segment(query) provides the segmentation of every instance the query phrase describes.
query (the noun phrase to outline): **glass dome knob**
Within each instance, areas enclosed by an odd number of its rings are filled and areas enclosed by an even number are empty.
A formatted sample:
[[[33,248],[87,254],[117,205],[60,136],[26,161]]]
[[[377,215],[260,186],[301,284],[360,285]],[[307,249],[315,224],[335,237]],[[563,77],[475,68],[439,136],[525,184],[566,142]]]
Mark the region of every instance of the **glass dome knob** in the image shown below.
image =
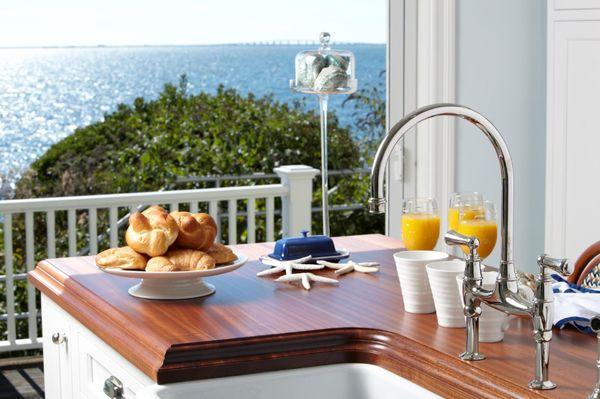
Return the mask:
[[[321,32],[320,35],[319,39],[320,41],[320,45],[321,49],[328,49],[329,47],[330,40],[331,36],[328,32]]]

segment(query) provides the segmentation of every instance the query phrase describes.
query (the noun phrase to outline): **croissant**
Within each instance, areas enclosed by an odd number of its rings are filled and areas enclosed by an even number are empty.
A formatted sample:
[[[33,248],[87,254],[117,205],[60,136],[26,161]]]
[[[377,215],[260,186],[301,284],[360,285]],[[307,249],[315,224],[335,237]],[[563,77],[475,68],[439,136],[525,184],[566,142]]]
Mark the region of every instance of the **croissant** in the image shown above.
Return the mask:
[[[237,257],[232,250],[228,247],[219,243],[215,243],[208,249],[207,254],[214,258],[217,265],[228,263],[235,261]]]
[[[194,214],[187,212],[181,212],[177,211],[170,214],[177,224],[179,228],[179,234],[175,242],[176,247],[189,248],[203,251],[207,251],[214,242],[217,234],[217,226],[213,218],[209,215],[205,213],[198,213]]]
[[[145,271],[182,271],[205,270],[213,269],[215,266],[215,260],[210,256],[204,252],[198,250],[188,249],[171,249],[164,255],[151,258],[148,262]]]
[[[129,219],[129,225],[125,237],[127,244],[137,252],[146,254],[152,257],[162,255],[167,252],[169,246],[175,242],[179,232],[177,224],[173,218],[162,208],[158,206],[152,206],[142,212],[136,212],[131,215]]]
[[[138,253],[128,246],[117,248],[110,248],[96,255],[95,259],[96,263],[99,267],[105,268],[109,267],[114,268],[138,270],[144,270],[147,263],[147,259],[145,256]]]

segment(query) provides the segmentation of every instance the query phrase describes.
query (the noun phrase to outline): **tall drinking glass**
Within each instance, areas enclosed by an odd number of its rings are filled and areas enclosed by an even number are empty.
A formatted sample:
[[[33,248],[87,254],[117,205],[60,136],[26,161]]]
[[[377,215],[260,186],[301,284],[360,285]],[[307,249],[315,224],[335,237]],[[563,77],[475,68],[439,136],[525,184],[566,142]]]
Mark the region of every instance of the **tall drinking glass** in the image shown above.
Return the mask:
[[[435,246],[438,240],[440,227],[440,218],[438,214],[438,208],[435,200],[431,198],[412,198],[404,200],[403,204],[402,221],[402,233],[405,246],[409,250],[432,250]]]
[[[453,193],[451,196],[448,211],[448,229],[457,231],[458,229],[459,213],[461,209],[465,210],[474,209],[480,209],[483,203],[484,199],[482,194],[477,192],[466,192],[462,193]],[[469,217],[470,215],[466,211],[463,217]]]
[[[484,201],[481,208],[462,208],[459,212],[458,232],[468,236],[476,236],[479,240],[479,244],[478,253],[480,258],[484,259],[490,255],[494,248],[497,240],[497,231],[496,212],[493,202],[489,201]],[[462,247],[463,253],[468,254],[468,248]]]

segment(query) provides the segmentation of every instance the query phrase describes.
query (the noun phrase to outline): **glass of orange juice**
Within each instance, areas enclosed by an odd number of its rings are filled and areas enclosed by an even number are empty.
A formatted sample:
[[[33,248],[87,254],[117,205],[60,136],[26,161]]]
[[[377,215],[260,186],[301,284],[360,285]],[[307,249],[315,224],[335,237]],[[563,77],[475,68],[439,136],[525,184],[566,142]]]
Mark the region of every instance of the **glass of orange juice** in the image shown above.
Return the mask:
[[[473,218],[482,207],[483,201],[483,194],[476,192],[467,192],[463,193],[451,193],[448,211],[448,229],[458,231],[459,212],[463,209],[463,218]]]
[[[440,227],[440,218],[438,214],[438,208],[435,200],[431,198],[414,198],[404,200],[402,216],[402,233],[405,246],[409,250],[432,250],[435,246],[438,240]]]
[[[495,246],[497,238],[497,231],[496,212],[493,202],[489,201],[484,201],[481,208],[460,208],[459,215],[458,227],[456,231],[467,236],[474,236],[478,238],[480,244],[477,250],[480,258],[484,259],[490,255]],[[465,254],[468,254],[468,248],[464,247],[462,249]]]

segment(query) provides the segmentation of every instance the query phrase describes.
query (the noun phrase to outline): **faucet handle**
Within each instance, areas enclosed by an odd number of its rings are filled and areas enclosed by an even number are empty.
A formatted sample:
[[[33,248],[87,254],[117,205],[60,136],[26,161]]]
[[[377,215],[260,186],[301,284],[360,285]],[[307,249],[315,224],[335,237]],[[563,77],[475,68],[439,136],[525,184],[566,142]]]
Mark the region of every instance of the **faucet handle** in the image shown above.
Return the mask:
[[[450,245],[454,245],[467,246],[472,254],[479,246],[479,241],[477,237],[464,235],[453,230],[451,230],[446,233],[444,238],[446,244]]]
[[[542,274],[548,273],[548,269],[553,270],[558,273],[564,276],[570,276],[573,272],[573,267],[566,258],[553,258],[545,254],[543,254],[538,257],[537,262],[540,267],[540,270]]]

